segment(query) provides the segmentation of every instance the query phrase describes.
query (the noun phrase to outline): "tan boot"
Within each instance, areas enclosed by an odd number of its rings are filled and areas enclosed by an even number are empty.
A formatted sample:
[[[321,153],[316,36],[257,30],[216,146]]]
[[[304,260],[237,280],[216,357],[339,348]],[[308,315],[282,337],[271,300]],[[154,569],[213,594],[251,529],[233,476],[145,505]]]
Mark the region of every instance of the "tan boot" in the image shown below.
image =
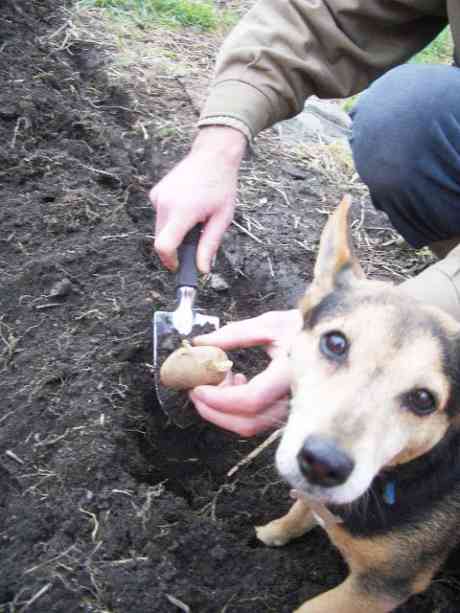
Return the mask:
[[[443,259],[430,266],[417,276],[402,283],[399,287],[411,296],[421,301],[441,308],[460,321],[460,250],[459,239],[448,241],[441,241],[430,246],[436,255],[449,251]]]

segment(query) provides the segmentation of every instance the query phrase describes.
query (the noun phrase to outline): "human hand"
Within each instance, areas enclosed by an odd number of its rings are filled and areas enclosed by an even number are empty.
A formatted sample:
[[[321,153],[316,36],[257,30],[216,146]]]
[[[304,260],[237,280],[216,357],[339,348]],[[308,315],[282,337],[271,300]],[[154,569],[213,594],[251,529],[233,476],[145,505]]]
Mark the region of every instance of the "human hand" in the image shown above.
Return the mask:
[[[197,268],[205,274],[210,271],[212,261],[217,251],[226,230],[233,218],[237,189],[239,167],[247,145],[246,137],[240,131],[224,126],[213,126],[201,129],[188,155],[150,191],[150,199],[156,210],[155,248],[163,264],[172,271],[178,267],[177,250],[186,234],[198,223],[204,224],[197,251]]]
[[[302,316],[298,310],[268,312],[258,317],[231,323],[212,333],[193,338],[193,345],[214,345],[226,350],[259,346],[263,346],[271,359],[269,366],[249,382],[244,375],[230,373],[221,386],[199,386],[190,392],[190,398],[203,418],[225,429],[238,433],[243,436],[252,436],[281,423],[287,412],[290,383],[290,369],[288,359],[288,351],[293,339],[302,328]]]

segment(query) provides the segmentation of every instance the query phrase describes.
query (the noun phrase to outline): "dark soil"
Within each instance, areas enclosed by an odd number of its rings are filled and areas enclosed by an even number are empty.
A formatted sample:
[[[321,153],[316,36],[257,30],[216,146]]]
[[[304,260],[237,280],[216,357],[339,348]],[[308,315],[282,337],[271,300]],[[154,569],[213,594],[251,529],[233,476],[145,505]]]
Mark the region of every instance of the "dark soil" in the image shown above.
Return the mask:
[[[150,130],[147,139],[135,126],[143,110],[131,110],[132,89],[112,86],[104,73],[105,51],[80,40],[60,46],[65,30],[64,3],[54,0],[2,1],[0,17],[0,169],[2,204],[0,211],[0,359],[2,400],[0,418],[0,612],[170,613],[187,607],[194,613],[290,612],[305,599],[337,584],[345,575],[345,565],[319,529],[283,549],[267,549],[255,540],[253,526],[277,516],[290,506],[286,487],[278,481],[270,451],[228,480],[225,473],[256,445],[198,421],[185,431],[172,425],[158,407],[153,393],[151,321],[153,311],[172,306],[173,281],[152,254],[152,212],[145,192],[183,153],[183,146]],[[295,241],[308,240],[314,247],[324,220],[323,202],[337,203],[337,189],[308,171],[297,173],[276,168],[289,184],[289,206],[275,189],[261,193],[268,203],[257,212],[263,231],[262,245],[234,228],[227,237],[216,268],[231,289],[217,292],[207,283],[201,290],[201,306],[225,320],[251,316],[269,309],[293,306],[311,272],[314,254]],[[454,561],[423,596],[413,599],[401,612],[458,612],[458,573]],[[167,116],[192,111],[181,87],[168,99],[136,92],[150,114]],[[239,352],[233,357],[246,371],[260,367],[260,354]],[[257,159],[247,162],[248,174]],[[294,215],[302,222],[293,226]]]

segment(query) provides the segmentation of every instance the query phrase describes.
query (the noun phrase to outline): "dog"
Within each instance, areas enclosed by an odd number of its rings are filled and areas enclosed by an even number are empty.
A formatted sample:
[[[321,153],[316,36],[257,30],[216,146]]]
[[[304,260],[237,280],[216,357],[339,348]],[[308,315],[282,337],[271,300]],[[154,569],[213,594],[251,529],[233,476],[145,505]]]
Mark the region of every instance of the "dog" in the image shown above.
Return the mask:
[[[322,234],[312,282],[300,304],[304,327],[294,341],[290,353],[292,380],[289,416],[276,455],[277,470],[296,492],[297,500],[285,516],[256,529],[258,538],[269,546],[280,546],[321,524],[348,564],[350,573],[341,585],[305,602],[295,613],[380,613],[392,611],[412,595],[425,590],[451,550],[460,540],[460,324],[441,310],[415,301],[400,288],[385,282],[367,280],[355,256],[349,236],[348,220],[350,200],[347,196],[329,219]]]

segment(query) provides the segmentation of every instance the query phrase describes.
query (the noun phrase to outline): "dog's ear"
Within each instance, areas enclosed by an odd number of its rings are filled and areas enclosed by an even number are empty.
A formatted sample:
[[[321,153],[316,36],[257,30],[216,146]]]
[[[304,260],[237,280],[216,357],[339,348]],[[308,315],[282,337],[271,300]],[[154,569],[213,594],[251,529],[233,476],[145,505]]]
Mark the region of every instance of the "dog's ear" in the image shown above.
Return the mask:
[[[319,250],[315,266],[313,282],[309,287],[300,305],[301,310],[306,313],[324,297],[336,289],[346,289],[352,286],[357,280],[366,277],[354,253],[350,235],[348,219],[351,202],[350,196],[346,195],[332,215],[330,216],[322,233]]]

